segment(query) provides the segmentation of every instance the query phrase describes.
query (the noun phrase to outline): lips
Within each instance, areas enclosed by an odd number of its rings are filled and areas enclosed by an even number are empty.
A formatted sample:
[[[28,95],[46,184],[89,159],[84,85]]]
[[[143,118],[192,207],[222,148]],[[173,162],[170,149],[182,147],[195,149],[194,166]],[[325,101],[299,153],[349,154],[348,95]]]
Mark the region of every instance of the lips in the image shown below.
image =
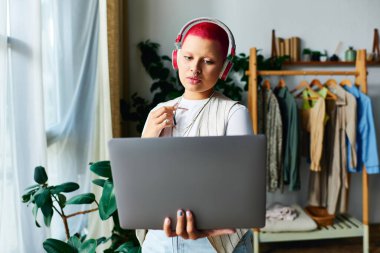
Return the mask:
[[[191,84],[199,84],[201,81],[201,79],[197,77],[187,77],[188,82]]]

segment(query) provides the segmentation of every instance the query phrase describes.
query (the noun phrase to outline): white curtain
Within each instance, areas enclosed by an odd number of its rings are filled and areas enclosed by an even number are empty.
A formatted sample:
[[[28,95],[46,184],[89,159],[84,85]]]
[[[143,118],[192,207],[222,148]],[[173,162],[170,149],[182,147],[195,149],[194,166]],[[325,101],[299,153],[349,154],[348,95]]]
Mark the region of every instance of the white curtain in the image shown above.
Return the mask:
[[[97,96],[98,103],[96,115],[97,115],[93,138],[95,142],[93,146],[92,157],[91,157],[93,161],[100,160],[109,160],[107,149],[107,143],[112,137],[112,126],[110,92],[109,73],[108,50],[107,21],[107,0],[99,0],[99,42],[98,49],[97,82],[98,91]],[[111,218],[107,221],[101,221],[97,212],[96,212],[89,215],[89,222],[88,227],[89,231],[88,238],[98,238],[105,235],[107,237],[111,235],[113,224]],[[100,199],[102,188],[92,185],[91,189],[96,195],[98,200]],[[97,247],[97,252],[101,252],[110,245],[110,243]],[[92,177],[94,180],[94,175]]]
[[[1,45],[0,52],[1,62],[0,71],[1,75],[0,82],[0,103],[1,127],[0,132],[1,140],[0,183],[1,187],[0,210],[0,239],[1,251],[6,253],[43,252],[42,245],[44,238],[48,236],[44,228],[39,229],[35,226],[31,210],[21,203],[20,197],[25,187],[33,183],[33,172],[36,165],[46,166],[46,136],[44,124],[43,103],[43,93],[41,69],[41,56],[40,5],[39,1],[5,0],[0,0],[0,27]],[[5,38],[8,37],[8,47]]]
[[[44,80],[46,96],[46,104],[54,105],[46,110],[46,114],[50,116],[47,121],[48,163],[52,183],[61,183],[67,181],[75,181],[81,185],[81,192],[93,191],[91,184],[92,177],[87,166],[90,162],[107,159],[106,144],[112,135],[108,73],[107,32],[104,28],[106,1],[85,1],[69,0],[61,1],[43,0],[43,23],[50,25],[44,26],[43,40],[47,49],[44,53]],[[78,216],[69,220],[71,234],[79,232],[88,221],[87,216]],[[60,219],[55,219],[53,224],[52,231],[53,236],[61,238],[64,236]],[[111,229],[109,224],[102,233],[97,234],[102,224],[93,225],[89,228],[98,228],[90,235],[109,235]],[[66,213],[76,212],[75,207],[69,207]],[[99,219],[97,213],[92,221]],[[83,210],[91,207],[79,207]]]
[[[106,143],[111,136],[110,102],[108,80],[108,65],[106,40],[99,38],[99,1],[55,0],[30,1],[14,0],[0,0],[0,160],[0,238],[1,252],[8,253],[43,253],[42,243],[48,236],[65,239],[62,222],[55,214],[50,231],[35,226],[31,210],[21,203],[20,197],[24,188],[32,184],[34,167],[41,165],[48,169],[49,184],[57,184],[69,181],[75,181],[81,185],[80,192],[91,191],[91,179],[88,167],[88,162],[107,159]],[[81,216],[70,220],[71,235],[86,226],[87,216]],[[66,213],[78,211],[71,207]],[[101,36],[107,36],[104,30]],[[7,9],[10,16],[7,20]],[[7,45],[8,34],[10,38]],[[106,230],[109,232],[110,224]]]

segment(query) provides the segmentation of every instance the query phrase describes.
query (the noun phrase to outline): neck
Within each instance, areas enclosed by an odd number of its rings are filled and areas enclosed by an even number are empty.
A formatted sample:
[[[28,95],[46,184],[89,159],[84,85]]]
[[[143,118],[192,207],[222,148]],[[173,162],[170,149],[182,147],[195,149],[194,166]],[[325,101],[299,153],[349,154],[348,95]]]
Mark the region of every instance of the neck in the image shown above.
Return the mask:
[[[215,90],[211,89],[203,92],[193,92],[185,90],[184,94],[183,95],[184,98],[190,100],[200,100],[209,98],[215,92],[213,91]]]

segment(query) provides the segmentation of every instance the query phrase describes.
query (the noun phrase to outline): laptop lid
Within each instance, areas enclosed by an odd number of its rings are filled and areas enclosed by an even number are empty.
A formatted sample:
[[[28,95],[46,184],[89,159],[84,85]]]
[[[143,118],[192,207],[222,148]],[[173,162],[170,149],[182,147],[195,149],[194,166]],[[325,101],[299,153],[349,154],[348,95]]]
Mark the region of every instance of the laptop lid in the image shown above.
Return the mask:
[[[266,188],[266,138],[262,135],[250,136],[188,137],[160,138],[127,138],[113,139],[108,142],[116,199],[121,227],[127,229],[162,229],[165,217],[170,217],[174,227],[178,209],[191,210],[195,217],[197,229],[238,228],[257,228],[265,226]]]

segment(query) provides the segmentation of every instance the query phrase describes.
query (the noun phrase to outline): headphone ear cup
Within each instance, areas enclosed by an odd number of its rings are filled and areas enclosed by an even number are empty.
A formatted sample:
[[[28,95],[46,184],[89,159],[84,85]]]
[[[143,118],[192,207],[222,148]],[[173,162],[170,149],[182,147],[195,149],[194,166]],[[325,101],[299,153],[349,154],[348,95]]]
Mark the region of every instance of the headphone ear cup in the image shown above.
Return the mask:
[[[233,64],[230,60],[226,59],[225,61],[221,72],[219,78],[224,81],[226,80],[229,73],[232,68]]]
[[[178,50],[176,49],[172,51],[172,65],[174,70],[178,70],[178,65],[177,60]]]

